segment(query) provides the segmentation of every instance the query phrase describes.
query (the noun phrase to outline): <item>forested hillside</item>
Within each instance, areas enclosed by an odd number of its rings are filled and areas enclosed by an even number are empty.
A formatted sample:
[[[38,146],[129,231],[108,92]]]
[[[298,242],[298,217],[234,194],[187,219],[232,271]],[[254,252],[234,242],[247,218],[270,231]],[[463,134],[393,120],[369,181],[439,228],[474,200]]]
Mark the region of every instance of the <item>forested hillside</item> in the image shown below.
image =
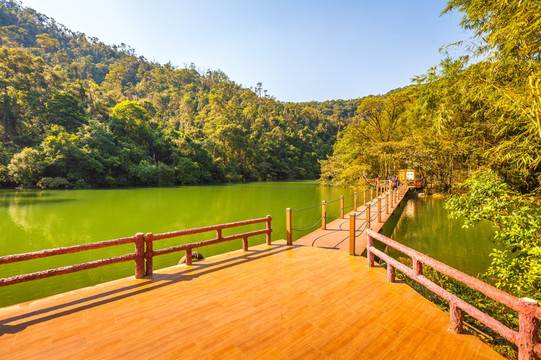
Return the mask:
[[[13,1],[0,0],[0,185],[51,188],[79,188],[136,185],[161,185],[291,179],[314,179],[319,177],[320,167],[318,161],[330,154],[338,131],[348,124],[356,109],[357,101],[330,101],[322,103],[283,103],[266,94],[260,82],[255,88],[245,88],[235,83],[219,70],[202,73],[193,66],[182,68],[150,62],[125,45],[109,46],[92,37],[70,31],[46,16]]]

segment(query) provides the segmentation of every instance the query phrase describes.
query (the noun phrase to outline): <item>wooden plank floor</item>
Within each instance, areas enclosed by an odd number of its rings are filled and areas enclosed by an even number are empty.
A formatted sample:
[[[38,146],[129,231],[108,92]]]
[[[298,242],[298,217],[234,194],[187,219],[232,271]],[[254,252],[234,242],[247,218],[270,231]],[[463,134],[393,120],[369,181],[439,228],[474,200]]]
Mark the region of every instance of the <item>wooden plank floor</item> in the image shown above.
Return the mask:
[[[403,283],[386,283],[385,269],[367,268],[365,257],[350,257],[346,252],[303,246],[286,247],[282,241],[278,244],[254,246],[247,253],[239,251],[213,257],[188,267],[181,265],[158,271],[152,280],[128,278],[43,299],[0,309],[0,359],[311,359],[502,359],[498,355],[474,336],[454,334],[448,330],[449,320],[447,315]]]
[[[362,213],[356,221],[356,231],[355,254],[360,255],[366,250],[366,226],[362,225],[366,219],[365,204],[358,207],[357,211],[352,211],[346,214],[343,220],[339,218],[327,224],[326,230],[318,229],[296,240],[294,244],[345,251],[349,252],[349,215]],[[399,194],[399,201],[390,206],[389,200],[389,212],[385,208],[385,200],[382,200],[382,207],[381,222],[376,218],[371,224],[370,228],[376,232],[380,230],[388,219],[392,216],[395,210],[403,200],[406,194]],[[377,212],[377,198],[371,200],[371,217],[374,217]]]

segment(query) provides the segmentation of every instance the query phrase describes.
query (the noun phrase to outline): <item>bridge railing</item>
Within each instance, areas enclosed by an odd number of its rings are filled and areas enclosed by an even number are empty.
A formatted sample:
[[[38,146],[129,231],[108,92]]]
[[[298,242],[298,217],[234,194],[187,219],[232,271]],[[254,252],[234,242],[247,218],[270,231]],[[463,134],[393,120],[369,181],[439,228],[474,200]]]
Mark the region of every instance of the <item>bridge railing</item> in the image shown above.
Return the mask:
[[[442,298],[450,303],[450,317],[451,329],[460,334],[463,330],[463,310],[467,313],[511,342],[518,346],[519,360],[534,360],[537,355],[541,356],[541,345],[538,341],[538,335],[539,319],[541,319],[541,309],[535,300],[527,298],[518,298],[451,267],[374,231],[369,229],[367,233],[367,259],[369,267],[373,267],[375,256],[386,262],[387,266],[387,278],[389,282],[394,282],[396,269],[400,271]],[[509,328],[500,322],[431,281],[422,274],[423,266],[427,266],[454,279],[517,312],[519,317],[519,330],[517,331]],[[374,239],[399,251],[412,258],[412,269],[374,247]]]
[[[271,216],[266,217],[218,225],[182,230],[154,235],[150,233],[138,233],[134,236],[92,243],[43,250],[21,254],[8,255],[0,257],[0,265],[80,252],[134,243],[134,252],[118,256],[30,273],[0,279],[0,286],[4,286],[66,274],[95,268],[117,263],[131,261],[135,261],[135,278],[141,278],[152,273],[153,257],[178,251],[186,251],[186,264],[191,264],[192,249],[242,238],[243,250],[248,251],[248,237],[266,234],[267,245],[271,243]],[[157,240],[207,232],[216,231],[216,239],[180,245],[153,251],[153,242]],[[260,230],[252,231],[226,236],[221,235],[224,229],[250,225],[260,223],[266,223],[266,227]],[[145,258],[146,260],[146,271],[145,268]]]
[[[337,219],[339,217],[344,220],[345,210],[351,207],[356,213],[359,207],[363,207],[361,214],[367,213],[366,228],[370,228],[370,223],[377,219],[380,223],[383,213],[389,214],[390,210],[396,206],[399,196],[403,195],[408,189],[407,184],[403,184],[394,189],[386,182],[382,183],[377,187],[368,189],[364,189],[363,196],[362,205],[359,205],[359,196],[358,192],[354,192],[354,194],[347,197],[341,195],[340,198],[329,201],[323,201],[319,204],[297,209],[286,208],[286,239],[288,245],[292,245],[293,239],[293,231],[302,232],[314,229],[321,223],[321,229],[326,230],[327,221]],[[321,216],[311,225],[301,229],[293,227],[293,213],[309,210],[315,208],[321,208]],[[327,205],[340,201],[340,207],[337,213],[331,216],[327,215]],[[353,202],[345,206],[345,198],[353,198]],[[361,223],[359,227],[360,228],[366,223]],[[369,208],[374,208],[371,212]]]
[[[271,235],[272,231],[271,222],[272,218],[269,214],[267,217],[218,225],[182,230],[159,234],[147,233],[144,237],[146,245],[146,250],[144,255],[146,262],[146,275],[149,276],[153,274],[153,257],[180,251],[185,251],[186,255],[186,264],[190,266],[192,257],[192,249],[234,240],[242,239],[243,247],[243,251],[248,251],[248,238],[260,235],[266,235],[266,241],[267,245],[271,245]],[[179,245],[157,250],[153,250],[153,245],[154,241],[171,238],[208,232],[215,231],[217,236],[214,239]],[[222,230],[229,228],[237,227],[255,224],[266,223],[266,227],[264,229],[252,231],[226,236],[222,236]]]

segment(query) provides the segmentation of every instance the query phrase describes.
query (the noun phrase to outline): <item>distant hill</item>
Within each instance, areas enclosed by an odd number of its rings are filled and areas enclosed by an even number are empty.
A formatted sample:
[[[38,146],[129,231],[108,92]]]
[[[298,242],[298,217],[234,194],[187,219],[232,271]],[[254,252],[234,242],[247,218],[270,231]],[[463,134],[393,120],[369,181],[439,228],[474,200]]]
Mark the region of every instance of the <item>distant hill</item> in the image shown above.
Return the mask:
[[[139,185],[163,185],[262,180],[313,179],[320,177],[319,161],[330,155],[339,130],[349,124],[355,113],[359,100],[300,103],[283,103],[264,93],[261,82],[254,88],[243,88],[217,69],[202,73],[193,65],[187,68],[178,68],[171,64],[158,64],[136,55],[135,50],[124,44],[109,46],[92,37],[67,29],[50,18],[14,1],[0,0],[0,159],[0,185],[52,188],[59,187],[76,188]]]

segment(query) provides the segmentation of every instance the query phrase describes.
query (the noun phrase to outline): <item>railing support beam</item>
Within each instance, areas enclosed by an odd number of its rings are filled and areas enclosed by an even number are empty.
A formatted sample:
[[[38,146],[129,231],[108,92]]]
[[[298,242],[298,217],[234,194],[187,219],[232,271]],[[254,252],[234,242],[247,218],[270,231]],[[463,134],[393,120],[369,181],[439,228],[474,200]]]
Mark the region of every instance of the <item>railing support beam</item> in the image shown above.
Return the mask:
[[[145,259],[144,242],[144,233],[137,233],[135,241],[135,278],[139,279],[143,278],[145,274],[144,263]]]
[[[271,226],[272,217],[269,215],[267,215],[266,218],[266,231],[267,229],[266,238],[266,243],[267,245],[271,245],[272,224]]]
[[[519,312],[519,328],[518,351],[518,360],[533,360],[536,358],[535,349],[539,325],[539,321],[535,315],[538,308],[539,307],[536,300],[527,298],[522,298],[519,300],[525,311]]]
[[[355,226],[356,228],[355,219],[356,218],[355,214],[350,214],[349,217],[349,253],[350,257],[355,255]]]
[[[146,276],[152,276],[153,274],[153,234],[151,233],[147,233],[144,238],[145,240],[146,248],[145,252],[146,270],[145,272]]]
[[[343,219],[344,219],[344,197],[342,194],[340,197],[340,218]]]
[[[322,223],[321,228],[322,230],[326,230],[326,201],[322,201]]]
[[[366,209],[366,215],[367,229],[371,228],[371,221],[370,217],[371,217],[370,211],[371,207],[371,203],[370,202],[365,205]]]
[[[455,302],[450,302],[450,329],[455,333],[459,334],[463,333],[463,311],[459,308]]]
[[[288,246],[291,246],[292,244],[292,210],[291,208],[287,208],[286,211],[286,241]]]
[[[377,202],[378,221],[380,223],[382,222],[381,211],[381,197],[378,197]]]

